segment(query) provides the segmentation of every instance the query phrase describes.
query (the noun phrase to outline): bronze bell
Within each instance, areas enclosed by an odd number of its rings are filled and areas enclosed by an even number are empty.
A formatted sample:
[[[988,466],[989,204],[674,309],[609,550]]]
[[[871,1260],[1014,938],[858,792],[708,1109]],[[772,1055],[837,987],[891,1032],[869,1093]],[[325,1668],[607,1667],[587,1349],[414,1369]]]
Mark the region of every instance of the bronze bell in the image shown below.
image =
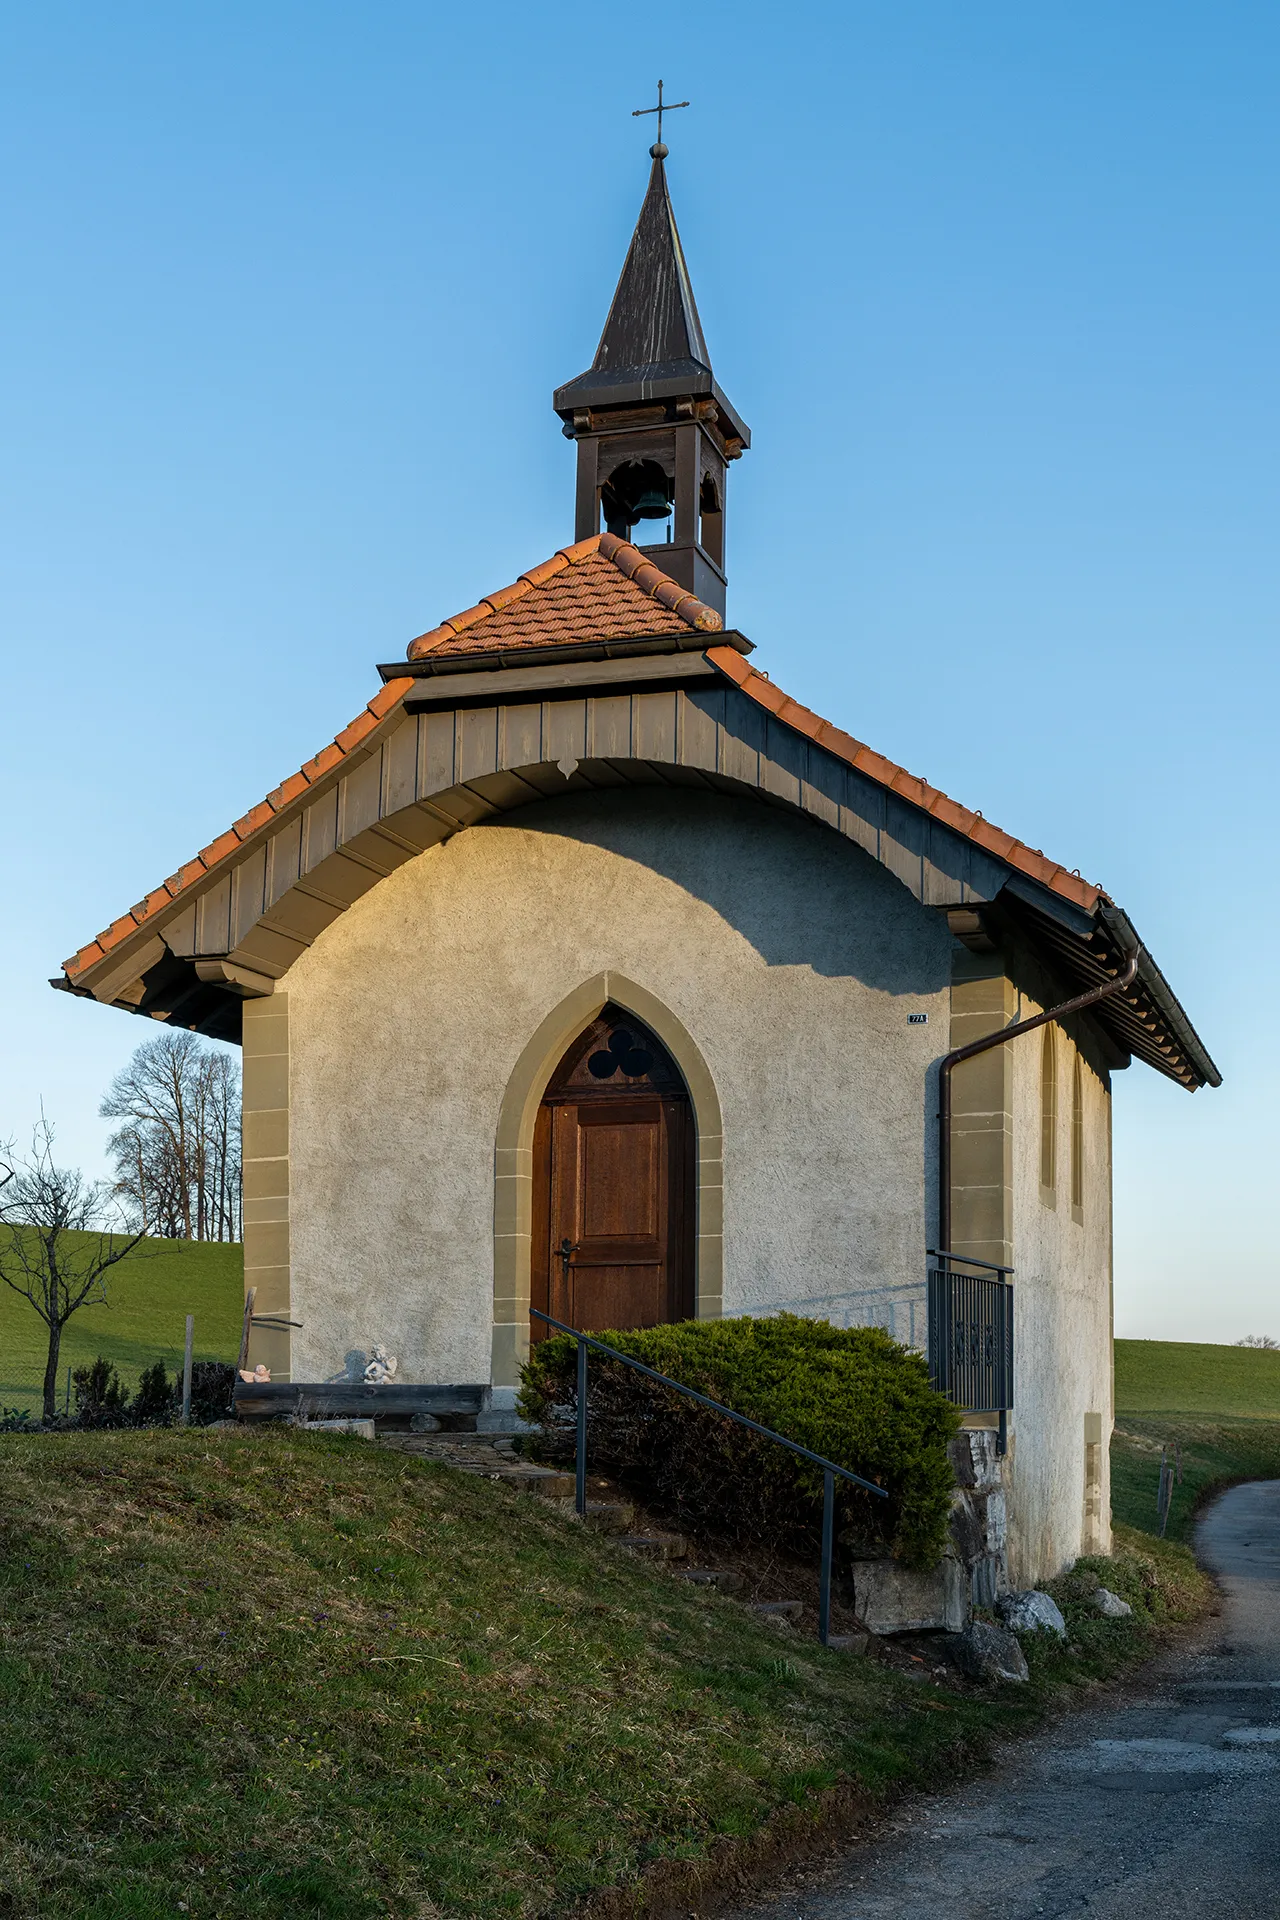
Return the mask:
[[[628,461],[614,470],[602,491],[606,523],[611,531],[625,534],[635,522],[654,519],[664,520],[669,517],[674,494],[674,483],[655,460]]]

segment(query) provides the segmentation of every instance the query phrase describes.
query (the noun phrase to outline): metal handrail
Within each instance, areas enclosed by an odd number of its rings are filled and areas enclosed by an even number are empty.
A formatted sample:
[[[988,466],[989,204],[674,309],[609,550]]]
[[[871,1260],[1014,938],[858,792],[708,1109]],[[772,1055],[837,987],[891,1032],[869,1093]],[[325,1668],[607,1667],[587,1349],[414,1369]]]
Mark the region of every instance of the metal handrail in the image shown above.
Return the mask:
[[[587,1373],[588,1349],[593,1348],[653,1380],[718,1413],[821,1467],[824,1474],[823,1530],[819,1604],[819,1637],[824,1647],[829,1643],[830,1599],[834,1536],[834,1480],[840,1477],[881,1498],[889,1498],[887,1490],[706,1395],[650,1367],[612,1346],[531,1307],[532,1316],[577,1341],[577,1399],[576,1476],[575,1508],[580,1517],[586,1517],[587,1406]]]
[[[992,1272],[1011,1275],[1017,1270],[1012,1266],[1002,1266],[975,1258],[938,1249],[928,1248],[926,1252],[927,1257],[947,1261],[958,1261],[967,1265],[980,1267]]]

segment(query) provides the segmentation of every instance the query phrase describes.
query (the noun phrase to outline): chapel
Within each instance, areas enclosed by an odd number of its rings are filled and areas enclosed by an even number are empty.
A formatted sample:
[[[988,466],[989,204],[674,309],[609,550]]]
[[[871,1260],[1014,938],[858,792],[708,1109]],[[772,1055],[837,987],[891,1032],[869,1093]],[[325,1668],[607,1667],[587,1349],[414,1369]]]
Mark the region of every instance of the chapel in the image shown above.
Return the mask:
[[[555,391],[554,412],[577,454],[571,542],[418,636],[378,673],[370,702],[325,748],[65,963],[58,988],[243,1047],[244,1276],[255,1301],[249,1355],[280,1384],[339,1391],[379,1344],[399,1358],[387,1409],[438,1406],[444,1388],[471,1395],[481,1420],[508,1424],[539,1312],[586,1330],[785,1310],[846,1325],[876,1324],[923,1353],[996,1464],[1003,1513],[985,1544],[1013,1580],[1029,1585],[1109,1541],[1107,1446],[1112,1424],[1111,1077],[1135,1059],[1191,1091],[1220,1078],[1185,1012],[1124,912],[1108,895],[785,694],[786,634],[776,637],[765,669],[730,615],[728,490],[752,436],[715,377],[670,199],[662,141],[592,367]]]

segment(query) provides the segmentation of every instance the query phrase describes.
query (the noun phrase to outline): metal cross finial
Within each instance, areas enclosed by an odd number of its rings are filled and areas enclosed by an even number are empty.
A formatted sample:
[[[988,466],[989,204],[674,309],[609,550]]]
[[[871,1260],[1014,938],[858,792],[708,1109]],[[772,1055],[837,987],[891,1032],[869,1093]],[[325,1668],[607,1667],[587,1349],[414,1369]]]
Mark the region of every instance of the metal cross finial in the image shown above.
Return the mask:
[[[658,82],[658,102],[656,106],[643,109],[633,110],[633,118],[653,113],[657,113],[657,141],[650,149],[651,156],[656,159],[666,159],[668,151],[662,140],[662,117],[665,112],[677,110],[690,105],[688,101],[673,103],[663,103],[663,82],[660,78]]]

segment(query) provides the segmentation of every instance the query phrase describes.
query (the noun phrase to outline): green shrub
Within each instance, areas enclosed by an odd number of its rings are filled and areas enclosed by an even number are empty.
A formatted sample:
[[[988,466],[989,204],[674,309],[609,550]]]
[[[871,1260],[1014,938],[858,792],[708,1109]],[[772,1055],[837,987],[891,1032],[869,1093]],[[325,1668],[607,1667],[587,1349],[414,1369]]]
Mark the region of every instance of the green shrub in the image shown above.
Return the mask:
[[[130,1409],[130,1421],[136,1425],[169,1425],[174,1417],[180,1392],[180,1375],[174,1383],[170,1381],[163,1361],[157,1361],[142,1372],[137,1391]]]
[[[857,1552],[888,1550],[912,1566],[932,1565],[945,1546],[953,1476],[946,1448],[960,1421],[956,1410],[930,1386],[924,1360],[876,1328],[840,1329],[821,1321],[784,1314],[767,1317],[685,1322],[638,1332],[600,1334],[600,1340],[886,1488],[887,1501],[837,1481],[838,1536]],[[678,1522],[744,1544],[760,1543],[808,1554],[821,1542],[822,1470],[594,1351],[589,1362],[589,1461]],[[576,1343],[565,1335],[541,1341],[525,1369],[519,1405],[524,1418],[540,1423],[552,1451],[564,1455],[576,1411]]]
[[[100,1354],[91,1365],[75,1370],[72,1376],[77,1422],[83,1428],[115,1428],[127,1424],[129,1395],[119,1378],[116,1367]]]
[[[237,1375],[235,1366],[224,1362],[207,1360],[195,1362],[192,1369],[191,1422],[197,1425],[211,1424],[232,1417],[234,1412],[233,1391]]]

